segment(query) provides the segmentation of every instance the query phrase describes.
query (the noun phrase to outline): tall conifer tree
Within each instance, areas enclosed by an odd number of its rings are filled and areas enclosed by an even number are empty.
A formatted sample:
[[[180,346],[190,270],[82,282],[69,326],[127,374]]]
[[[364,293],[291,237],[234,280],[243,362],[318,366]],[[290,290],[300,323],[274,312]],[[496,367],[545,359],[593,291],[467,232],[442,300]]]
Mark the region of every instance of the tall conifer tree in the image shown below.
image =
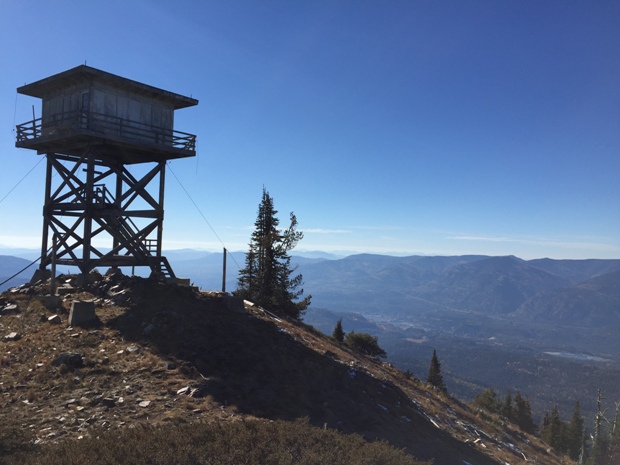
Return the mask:
[[[272,198],[264,187],[262,197],[255,223],[255,229],[251,236],[250,249],[246,255],[245,266],[239,273],[238,286],[235,295],[251,301],[276,313],[299,319],[310,303],[311,296],[306,296],[302,300],[297,301],[303,294],[303,289],[299,289],[303,281],[302,274],[293,275],[295,268],[291,268],[291,258],[288,254],[303,237],[303,233],[296,230],[297,220],[294,213],[290,213],[290,226],[283,231],[278,228],[279,222]]]

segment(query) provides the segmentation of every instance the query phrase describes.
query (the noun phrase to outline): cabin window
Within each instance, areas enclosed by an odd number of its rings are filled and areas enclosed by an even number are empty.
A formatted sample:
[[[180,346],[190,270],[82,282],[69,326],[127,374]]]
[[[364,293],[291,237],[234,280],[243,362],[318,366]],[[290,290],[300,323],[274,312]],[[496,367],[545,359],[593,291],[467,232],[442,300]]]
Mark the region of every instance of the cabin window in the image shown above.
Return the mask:
[[[90,92],[84,92],[82,95],[81,109],[85,112],[88,112],[90,107]]]
[[[88,118],[89,114],[90,106],[90,92],[82,92],[81,109],[81,122],[82,128],[88,128],[89,124]]]

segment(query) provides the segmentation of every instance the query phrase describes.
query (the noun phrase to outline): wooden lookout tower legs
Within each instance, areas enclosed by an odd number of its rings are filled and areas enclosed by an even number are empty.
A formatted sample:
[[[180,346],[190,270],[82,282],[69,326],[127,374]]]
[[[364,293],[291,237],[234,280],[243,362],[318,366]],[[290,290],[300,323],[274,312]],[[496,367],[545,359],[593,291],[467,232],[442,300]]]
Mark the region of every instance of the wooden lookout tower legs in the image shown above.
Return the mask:
[[[151,270],[151,275],[163,278],[176,278],[166,258],[161,255],[164,209],[165,160],[135,165],[139,175],[130,173],[127,165],[113,162],[109,158],[98,157],[96,148],[89,148],[81,156],[47,153],[47,163],[40,270],[45,270],[50,264],[76,266],[84,276],[97,267],[126,266],[148,266]]]

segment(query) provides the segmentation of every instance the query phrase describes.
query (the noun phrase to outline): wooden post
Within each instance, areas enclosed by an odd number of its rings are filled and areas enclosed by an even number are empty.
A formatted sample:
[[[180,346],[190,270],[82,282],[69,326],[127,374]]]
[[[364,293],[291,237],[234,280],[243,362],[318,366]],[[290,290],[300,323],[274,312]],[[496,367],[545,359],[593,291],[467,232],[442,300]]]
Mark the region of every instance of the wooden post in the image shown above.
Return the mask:
[[[86,179],[83,203],[83,219],[84,217],[82,262],[80,267],[82,276],[82,280],[81,287],[85,286],[88,282],[88,275],[91,269],[91,261],[92,253],[91,246],[93,219],[95,212],[93,205],[94,193],[95,161],[95,155],[92,150],[88,150],[86,157],[87,162],[86,169]]]
[[[48,247],[49,231],[51,223],[52,208],[51,195],[52,171],[53,162],[52,159],[55,155],[47,152],[46,157],[46,177],[45,194],[43,212],[43,223],[42,240],[41,253],[40,270],[45,270],[48,262]]]
[[[162,254],[163,231],[164,209],[164,202],[165,180],[166,161],[164,160],[159,163],[159,193],[158,204],[156,208],[157,216],[157,249],[156,256],[161,258]]]
[[[55,233],[53,236],[52,248],[51,263],[51,270],[50,293],[52,295],[56,295],[56,278],[55,280],[56,272],[56,256],[57,240],[57,236]]]
[[[226,261],[227,257],[226,256],[227,252],[226,248],[223,248],[223,267],[222,286],[222,292],[226,292]]]

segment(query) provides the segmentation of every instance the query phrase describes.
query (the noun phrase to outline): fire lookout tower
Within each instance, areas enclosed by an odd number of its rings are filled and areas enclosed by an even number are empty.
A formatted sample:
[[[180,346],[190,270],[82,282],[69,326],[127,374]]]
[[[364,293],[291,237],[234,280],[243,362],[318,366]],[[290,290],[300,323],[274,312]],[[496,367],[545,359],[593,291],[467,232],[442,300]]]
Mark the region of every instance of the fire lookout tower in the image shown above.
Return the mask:
[[[195,156],[195,136],[174,130],[174,111],[199,104],[197,100],[160,89],[83,65],[18,88],[18,93],[42,99],[41,117],[17,126],[16,147],[36,150],[38,155],[46,155],[47,163],[40,267],[35,275],[45,275],[49,264],[77,266],[84,276],[96,267],[149,266],[153,277],[176,278],[168,261],[162,254],[165,168],[168,160]]]

